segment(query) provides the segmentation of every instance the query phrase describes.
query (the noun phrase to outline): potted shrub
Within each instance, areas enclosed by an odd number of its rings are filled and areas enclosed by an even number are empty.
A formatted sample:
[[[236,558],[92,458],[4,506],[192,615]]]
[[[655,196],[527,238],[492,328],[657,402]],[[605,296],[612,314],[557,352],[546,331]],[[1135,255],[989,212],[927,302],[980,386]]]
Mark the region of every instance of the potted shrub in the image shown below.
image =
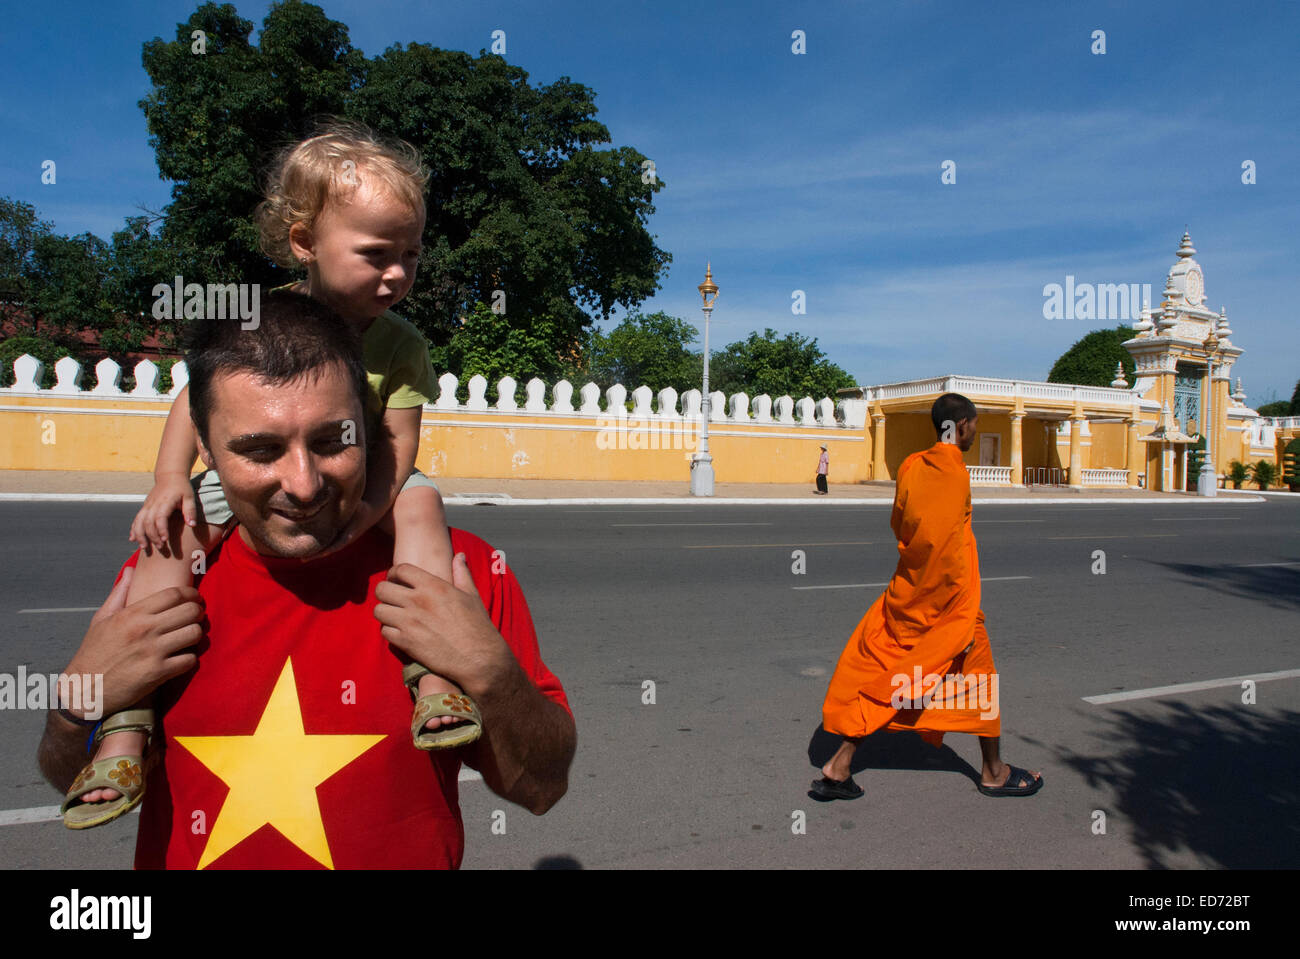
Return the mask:
[[[1258,485],[1261,491],[1267,490],[1271,484],[1276,483],[1277,471],[1275,464],[1267,460],[1262,460],[1253,465],[1252,473],[1253,478]]]
[[[1232,483],[1234,489],[1240,490],[1244,482],[1249,478],[1250,470],[1246,465],[1237,460],[1233,460],[1229,465],[1228,472],[1228,478]]]

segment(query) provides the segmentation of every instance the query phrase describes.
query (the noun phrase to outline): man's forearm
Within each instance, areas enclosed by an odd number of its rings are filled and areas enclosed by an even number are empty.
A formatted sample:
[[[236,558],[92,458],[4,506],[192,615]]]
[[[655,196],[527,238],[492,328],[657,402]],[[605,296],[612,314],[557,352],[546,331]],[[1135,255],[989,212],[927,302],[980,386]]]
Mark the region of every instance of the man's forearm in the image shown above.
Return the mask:
[[[66,792],[77,775],[89,760],[86,747],[91,733],[91,728],[79,726],[61,717],[52,710],[47,716],[46,726],[38,748],[37,761],[43,776],[59,791]]]
[[[484,716],[484,734],[470,752],[471,764],[481,772],[487,785],[499,795],[540,815],[552,807],[567,791],[569,769],[576,746],[576,730],[571,716],[563,707],[542,695],[512,658],[499,681],[473,695]]]

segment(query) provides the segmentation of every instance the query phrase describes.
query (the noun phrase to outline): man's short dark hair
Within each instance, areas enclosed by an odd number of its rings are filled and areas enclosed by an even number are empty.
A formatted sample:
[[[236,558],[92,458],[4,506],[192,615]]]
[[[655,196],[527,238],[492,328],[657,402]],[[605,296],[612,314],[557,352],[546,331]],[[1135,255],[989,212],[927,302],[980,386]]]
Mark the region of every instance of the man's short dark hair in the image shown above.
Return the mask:
[[[938,435],[942,437],[944,430],[944,423],[950,421],[954,426],[964,419],[973,419],[978,415],[974,404],[965,396],[955,393],[945,393],[936,400],[932,407],[931,414],[932,422]]]
[[[355,330],[330,307],[305,295],[280,290],[260,294],[257,327],[244,329],[240,319],[195,319],[185,333],[186,363],[189,375],[189,408],[196,430],[206,447],[213,398],[211,385],[217,376],[247,372],[272,383],[289,383],[334,364],[342,366],[364,411],[368,387],[360,339]]]

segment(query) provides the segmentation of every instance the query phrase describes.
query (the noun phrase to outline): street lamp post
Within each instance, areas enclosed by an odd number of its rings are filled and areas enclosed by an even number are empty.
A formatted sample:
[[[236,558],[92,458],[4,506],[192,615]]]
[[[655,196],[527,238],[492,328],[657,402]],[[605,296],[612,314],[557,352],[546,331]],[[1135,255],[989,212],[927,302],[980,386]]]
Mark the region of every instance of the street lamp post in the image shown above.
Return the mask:
[[[1207,381],[1206,412],[1203,430],[1206,440],[1205,461],[1198,477],[1197,492],[1198,496],[1215,497],[1217,490],[1217,479],[1213,454],[1213,363],[1221,348],[1213,326],[1203,344],[1207,352]]]
[[[718,287],[711,279],[711,263],[706,266],[706,277],[704,282],[698,286],[703,302],[702,308],[705,316],[705,327],[703,365],[702,427],[700,449],[692,456],[691,465],[690,491],[692,496],[712,496],[714,489],[714,472],[708,444],[708,431],[711,412],[709,385],[709,323],[718,293]]]

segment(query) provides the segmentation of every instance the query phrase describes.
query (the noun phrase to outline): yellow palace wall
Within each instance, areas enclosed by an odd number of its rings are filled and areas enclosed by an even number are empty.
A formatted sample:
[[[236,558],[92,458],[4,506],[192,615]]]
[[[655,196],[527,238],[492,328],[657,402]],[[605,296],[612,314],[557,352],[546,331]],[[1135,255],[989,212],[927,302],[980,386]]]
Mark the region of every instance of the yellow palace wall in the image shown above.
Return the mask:
[[[889,476],[875,478],[881,480],[894,478],[900,465],[911,453],[931,447],[938,439],[928,413],[890,412],[886,416],[885,431],[885,461]]]
[[[489,478],[689,481],[691,452],[699,445],[693,430],[663,425],[672,421],[570,414],[453,411],[425,408],[417,466],[432,476]],[[60,394],[0,396],[0,469],[150,472],[153,468],[170,400]],[[869,479],[870,445],[862,430],[801,424],[710,423],[710,446],[717,482],[813,483],[822,443],[828,445],[831,483],[852,483]]]
[[[928,412],[891,412],[886,415],[885,434],[886,464],[890,478],[894,477],[903,460],[911,453],[933,445],[937,437]],[[1027,415],[1021,419],[1022,441],[1022,465],[1026,468],[1047,467],[1068,468],[1071,447],[1068,433],[1057,434],[1057,421],[1041,420]],[[1089,426],[1091,435],[1082,437],[1081,447],[1082,468],[1126,469],[1127,426],[1122,423],[1091,422]],[[980,436],[993,434],[999,436],[999,460],[997,466],[1010,466],[1012,453],[1012,427],[1010,413],[988,411],[979,413],[976,439],[963,457],[967,465],[979,465]]]

